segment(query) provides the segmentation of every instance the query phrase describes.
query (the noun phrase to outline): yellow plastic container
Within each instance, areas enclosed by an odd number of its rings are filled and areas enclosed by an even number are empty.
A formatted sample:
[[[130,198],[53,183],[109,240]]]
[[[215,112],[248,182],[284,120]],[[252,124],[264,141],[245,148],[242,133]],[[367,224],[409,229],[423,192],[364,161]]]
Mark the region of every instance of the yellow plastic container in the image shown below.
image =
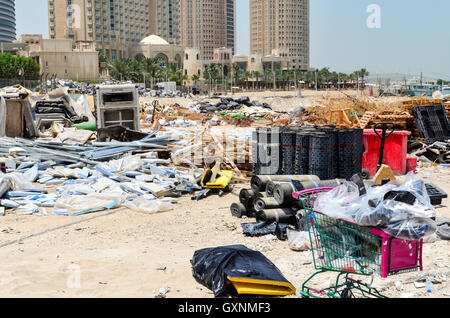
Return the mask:
[[[255,295],[278,296],[283,296],[292,295],[296,293],[295,287],[291,284],[287,282],[260,280],[245,278],[233,278],[227,277],[236,290],[240,295]]]
[[[220,170],[220,173],[215,182],[210,182],[210,181],[213,171],[210,169],[205,170],[205,171],[201,181],[201,185],[203,188],[218,189],[222,189],[226,188],[229,184],[234,175],[234,172],[229,170]]]

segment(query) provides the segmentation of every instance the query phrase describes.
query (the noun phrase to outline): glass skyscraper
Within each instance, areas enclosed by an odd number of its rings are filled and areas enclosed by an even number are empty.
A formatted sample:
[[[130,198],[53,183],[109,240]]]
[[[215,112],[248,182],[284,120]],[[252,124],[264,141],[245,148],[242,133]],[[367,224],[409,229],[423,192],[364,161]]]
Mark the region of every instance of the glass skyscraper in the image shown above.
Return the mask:
[[[14,0],[0,0],[0,42],[11,42],[16,40],[16,32],[15,11],[15,4]]]

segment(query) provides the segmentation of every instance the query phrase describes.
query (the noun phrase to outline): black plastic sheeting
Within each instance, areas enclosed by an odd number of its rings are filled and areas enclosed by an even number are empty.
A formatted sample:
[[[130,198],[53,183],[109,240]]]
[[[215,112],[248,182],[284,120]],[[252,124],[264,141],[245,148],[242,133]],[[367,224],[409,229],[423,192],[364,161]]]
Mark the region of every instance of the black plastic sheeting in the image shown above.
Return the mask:
[[[232,285],[227,284],[228,278],[242,278],[272,281],[289,283],[276,266],[261,253],[250,249],[242,245],[227,246],[212,248],[208,248],[196,251],[191,261],[194,279],[214,292],[215,297],[220,297],[233,292]]]

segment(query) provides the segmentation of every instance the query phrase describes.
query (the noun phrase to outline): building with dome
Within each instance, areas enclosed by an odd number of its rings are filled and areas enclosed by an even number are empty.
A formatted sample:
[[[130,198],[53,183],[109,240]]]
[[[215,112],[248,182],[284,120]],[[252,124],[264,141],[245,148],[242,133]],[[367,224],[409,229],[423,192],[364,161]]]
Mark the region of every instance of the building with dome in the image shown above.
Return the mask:
[[[141,40],[137,45],[130,46],[129,51],[129,57],[133,58],[139,55],[142,55],[147,58],[154,58],[158,59],[163,67],[174,65],[176,65],[180,70],[183,66],[183,58],[185,49],[182,45],[171,44],[161,37],[156,35],[151,35]]]

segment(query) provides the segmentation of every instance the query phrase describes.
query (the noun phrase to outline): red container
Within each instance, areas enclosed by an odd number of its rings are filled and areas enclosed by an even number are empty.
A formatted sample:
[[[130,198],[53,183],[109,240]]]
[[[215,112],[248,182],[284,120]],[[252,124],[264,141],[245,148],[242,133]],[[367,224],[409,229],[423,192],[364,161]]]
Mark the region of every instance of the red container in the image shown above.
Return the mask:
[[[407,173],[408,173],[412,171],[416,172],[418,159],[417,157],[407,157]]]
[[[395,174],[403,175],[407,173],[407,144],[408,138],[412,133],[408,131],[396,131],[385,140],[385,147],[384,151],[385,159],[385,164],[391,168]],[[369,170],[371,178],[377,173],[377,166],[379,162],[381,143],[381,138],[377,135],[373,129],[364,130],[364,145],[365,151],[363,155],[363,168]],[[382,135],[382,130],[377,130],[381,137]],[[389,131],[385,134],[389,135]]]

